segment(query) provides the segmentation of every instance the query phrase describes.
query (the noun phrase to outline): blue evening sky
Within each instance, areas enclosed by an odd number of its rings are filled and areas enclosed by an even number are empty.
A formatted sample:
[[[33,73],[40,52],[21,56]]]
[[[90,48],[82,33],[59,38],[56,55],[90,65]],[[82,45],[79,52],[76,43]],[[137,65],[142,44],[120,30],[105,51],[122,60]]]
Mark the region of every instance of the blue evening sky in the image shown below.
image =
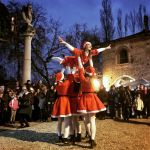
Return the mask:
[[[38,3],[41,7],[42,6],[47,14],[47,17],[51,16],[62,23],[64,30],[68,29],[70,27],[76,23],[83,24],[81,23],[86,23],[89,28],[94,28],[96,25],[99,29],[100,25],[100,16],[99,11],[100,13],[101,4],[102,0],[28,0],[30,2]],[[116,19],[117,13],[119,8],[123,10],[122,11],[123,16],[133,10],[138,10],[140,4],[141,4],[145,5],[149,15],[150,13],[150,0],[111,0],[112,4],[112,11],[114,19],[115,21]],[[7,0],[0,0],[2,2],[5,4],[9,1]],[[27,0],[12,0],[15,1],[27,1]],[[52,68],[51,70],[50,68],[50,74],[51,72]],[[50,65],[48,66],[52,66],[54,65]]]
[[[85,23],[91,28],[97,26],[97,27],[100,26],[99,16],[99,12],[101,5],[102,0],[28,0],[30,2],[34,2],[40,4],[44,9],[45,7],[45,11],[47,14],[47,16],[51,16],[58,20],[58,19],[61,21],[64,28],[67,28],[71,26],[76,23],[82,24],[80,23]],[[111,0],[113,13],[114,18],[116,18],[116,15],[119,8],[121,8],[123,12],[123,15],[129,12],[134,9],[137,10],[139,6],[139,4],[141,4],[145,5],[149,14],[150,14],[150,0]],[[5,3],[9,0],[2,0],[0,1]],[[13,0],[16,1],[20,1],[18,0]],[[26,1],[27,0],[22,0],[22,1]]]

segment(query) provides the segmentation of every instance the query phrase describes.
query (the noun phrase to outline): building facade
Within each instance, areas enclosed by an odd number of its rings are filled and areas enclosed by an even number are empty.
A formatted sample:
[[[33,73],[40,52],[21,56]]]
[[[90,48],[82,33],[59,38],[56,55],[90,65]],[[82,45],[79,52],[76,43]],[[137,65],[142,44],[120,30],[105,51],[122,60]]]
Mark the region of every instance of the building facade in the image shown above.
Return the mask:
[[[108,88],[113,84],[117,86],[118,86],[137,80],[142,79],[145,81],[150,81],[150,32],[149,30],[145,30],[141,32],[127,37],[114,40],[110,42],[113,49],[102,52],[102,57],[103,61],[102,66],[103,70],[102,71],[103,79],[103,83],[107,89]],[[96,68],[98,68],[99,64],[97,62],[96,64]],[[104,46],[108,45],[108,43],[105,43]]]

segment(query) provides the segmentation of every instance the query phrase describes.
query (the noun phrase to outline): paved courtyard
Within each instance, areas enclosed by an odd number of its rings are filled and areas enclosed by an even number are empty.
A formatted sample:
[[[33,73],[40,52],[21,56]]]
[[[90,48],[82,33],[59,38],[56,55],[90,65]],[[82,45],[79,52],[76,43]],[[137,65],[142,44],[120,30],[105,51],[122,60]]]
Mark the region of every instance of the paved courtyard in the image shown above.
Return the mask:
[[[13,127],[10,126],[6,127],[0,126],[0,150],[47,150],[70,149],[74,150],[89,149],[89,145],[86,140],[83,140],[75,145],[66,146],[61,143],[56,142],[58,141],[57,137],[56,130],[57,121],[53,121],[49,122],[39,123],[31,122],[31,127],[26,128],[18,129],[18,124],[17,124]],[[133,119],[128,122],[120,121],[115,121],[110,119],[100,120],[97,119],[97,133],[96,137],[97,147],[94,149],[101,150],[150,150],[150,119]],[[83,130],[82,138],[83,137],[85,132],[84,129],[83,123],[81,121]]]

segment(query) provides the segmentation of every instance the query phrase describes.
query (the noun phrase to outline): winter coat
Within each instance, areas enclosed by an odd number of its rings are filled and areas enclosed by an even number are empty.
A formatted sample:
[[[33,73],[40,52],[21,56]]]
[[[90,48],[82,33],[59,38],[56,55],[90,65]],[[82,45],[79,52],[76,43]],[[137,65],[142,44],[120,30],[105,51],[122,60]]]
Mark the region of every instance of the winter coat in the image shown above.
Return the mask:
[[[32,110],[32,106],[30,102],[32,97],[31,93],[28,93],[24,94],[21,101],[20,102],[20,106],[19,113],[21,114],[25,114],[31,116]]]

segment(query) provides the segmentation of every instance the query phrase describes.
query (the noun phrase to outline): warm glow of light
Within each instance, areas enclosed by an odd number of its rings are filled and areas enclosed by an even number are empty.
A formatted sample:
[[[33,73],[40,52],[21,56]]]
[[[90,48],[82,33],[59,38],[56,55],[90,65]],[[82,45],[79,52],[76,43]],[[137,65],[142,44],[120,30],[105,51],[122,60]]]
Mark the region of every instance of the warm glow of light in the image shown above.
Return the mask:
[[[100,81],[98,79],[94,78],[92,80],[92,85],[94,89],[94,91],[98,92],[100,89]]]
[[[16,18],[12,17],[11,18],[11,31],[14,32],[15,28],[14,24],[15,26],[14,22],[14,19]]]
[[[14,21],[14,17],[11,18],[12,22]]]
[[[106,89],[106,91],[109,91],[110,87],[110,80],[109,76],[103,76],[103,84]]]

